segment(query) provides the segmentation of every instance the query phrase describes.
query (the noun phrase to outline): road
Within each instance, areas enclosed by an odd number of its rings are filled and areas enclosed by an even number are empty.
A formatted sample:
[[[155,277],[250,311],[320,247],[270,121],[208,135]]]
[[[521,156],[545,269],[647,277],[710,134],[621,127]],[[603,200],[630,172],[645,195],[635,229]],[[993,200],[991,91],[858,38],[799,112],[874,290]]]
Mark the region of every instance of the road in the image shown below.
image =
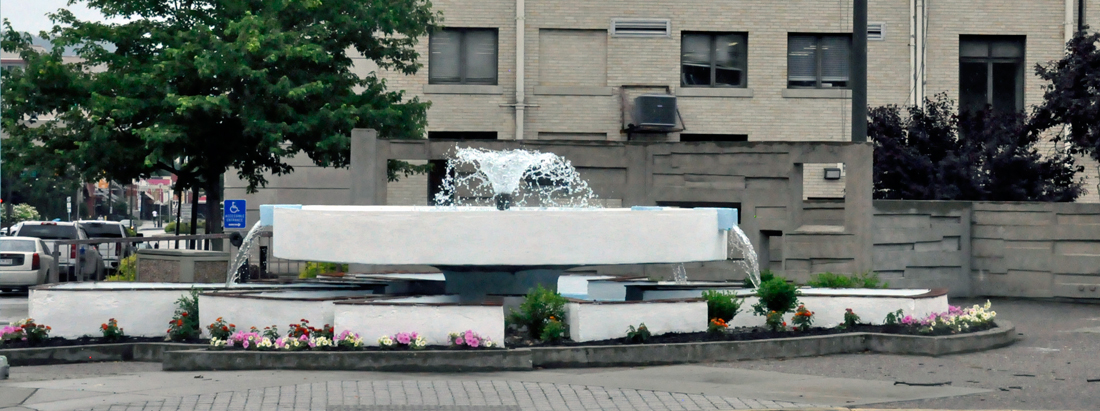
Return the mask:
[[[1020,340],[1013,346],[990,351],[937,358],[865,354],[656,367],[540,370],[528,372],[440,374],[269,371],[181,373],[163,372],[155,363],[107,363],[13,368],[11,379],[0,384],[0,409],[80,410],[85,409],[199,409],[222,410],[271,409],[322,409],[333,406],[367,407],[357,409],[414,409],[401,406],[434,405],[460,405],[454,409],[621,410],[795,408],[818,406],[863,408],[938,409],[1094,410],[1100,408],[1100,309],[1100,305],[1026,300],[993,300],[999,318],[1016,323]],[[13,320],[26,312],[26,296],[0,295],[0,316]],[[974,304],[979,301],[963,300],[952,303]]]

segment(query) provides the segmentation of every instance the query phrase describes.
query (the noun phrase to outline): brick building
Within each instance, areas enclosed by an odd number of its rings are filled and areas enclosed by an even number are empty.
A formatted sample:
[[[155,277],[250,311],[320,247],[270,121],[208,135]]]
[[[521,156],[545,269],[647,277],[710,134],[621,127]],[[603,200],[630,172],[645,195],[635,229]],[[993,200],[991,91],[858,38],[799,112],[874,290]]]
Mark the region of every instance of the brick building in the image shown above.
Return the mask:
[[[444,17],[444,26],[417,46],[426,68],[414,77],[381,72],[391,86],[430,102],[428,139],[500,139],[600,141],[649,140],[674,141],[846,141],[850,134],[850,91],[848,87],[848,47],[852,31],[852,0],[736,1],[607,0],[603,1],[441,0],[432,3]],[[965,105],[1025,109],[1042,101],[1042,81],[1034,76],[1034,65],[1061,58],[1066,28],[1076,30],[1078,2],[1062,0],[933,2],[925,0],[870,1],[868,55],[868,105],[910,104],[942,92]],[[634,127],[633,99],[646,93],[675,95],[678,112],[672,127],[646,131]],[[843,197],[844,181],[823,179],[824,164],[805,167],[806,199]],[[427,177],[413,177],[391,185],[391,204],[426,204]],[[1080,202],[1100,202],[1096,163],[1087,162],[1088,193]],[[1086,21],[1100,28],[1100,0],[1086,0]],[[365,75],[376,68],[364,59],[355,68]]]

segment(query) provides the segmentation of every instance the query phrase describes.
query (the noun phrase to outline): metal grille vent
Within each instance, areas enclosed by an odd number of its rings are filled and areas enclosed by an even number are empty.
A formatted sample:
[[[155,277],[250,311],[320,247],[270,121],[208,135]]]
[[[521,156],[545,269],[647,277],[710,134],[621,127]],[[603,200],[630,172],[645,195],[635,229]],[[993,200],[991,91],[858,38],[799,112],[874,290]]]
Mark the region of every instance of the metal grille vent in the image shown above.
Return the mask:
[[[886,23],[882,22],[869,22],[867,28],[867,37],[868,41],[885,41],[885,29]]]
[[[611,35],[615,37],[671,37],[671,23],[669,19],[621,19],[617,18],[612,20],[611,27]]]

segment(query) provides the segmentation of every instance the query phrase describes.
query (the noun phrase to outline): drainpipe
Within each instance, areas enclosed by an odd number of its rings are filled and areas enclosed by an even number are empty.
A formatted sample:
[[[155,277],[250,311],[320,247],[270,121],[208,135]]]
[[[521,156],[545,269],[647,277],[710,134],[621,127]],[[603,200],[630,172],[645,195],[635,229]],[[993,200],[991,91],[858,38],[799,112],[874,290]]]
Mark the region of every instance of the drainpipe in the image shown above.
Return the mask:
[[[914,76],[915,86],[914,90],[915,106],[924,107],[925,94],[926,46],[925,42],[927,13],[926,0],[915,0],[914,27],[915,25],[915,48],[914,55],[915,59]]]
[[[1075,32],[1074,27],[1074,5],[1073,7],[1074,0],[1065,0],[1064,3],[1065,16],[1064,23],[1064,43],[1068,43],[1072,39]]]
[[[917,105],[916,89],[917,85],[916,80],[917,71],[916,58],[916,0],[909,0],[910,15],[909,16],[909,32],[910,39],[909,43],[910,59],[910,66],[909,77],[911,94],[909,104],[913,106]]]
[[[522,140],[524,135],[525,105],[525,0],[516,0],[516,46],[515,95],[515,123],[516,127],[515,140]]]

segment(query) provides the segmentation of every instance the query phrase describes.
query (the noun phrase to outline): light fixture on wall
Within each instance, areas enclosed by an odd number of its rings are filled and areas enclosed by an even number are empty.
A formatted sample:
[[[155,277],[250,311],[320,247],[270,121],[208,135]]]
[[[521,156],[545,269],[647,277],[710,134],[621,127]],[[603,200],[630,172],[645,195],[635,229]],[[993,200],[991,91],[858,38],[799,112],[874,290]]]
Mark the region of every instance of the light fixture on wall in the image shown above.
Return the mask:
[[[829,167],[824,168],[824,180],[838,180],[842,178],[841,168]]]

